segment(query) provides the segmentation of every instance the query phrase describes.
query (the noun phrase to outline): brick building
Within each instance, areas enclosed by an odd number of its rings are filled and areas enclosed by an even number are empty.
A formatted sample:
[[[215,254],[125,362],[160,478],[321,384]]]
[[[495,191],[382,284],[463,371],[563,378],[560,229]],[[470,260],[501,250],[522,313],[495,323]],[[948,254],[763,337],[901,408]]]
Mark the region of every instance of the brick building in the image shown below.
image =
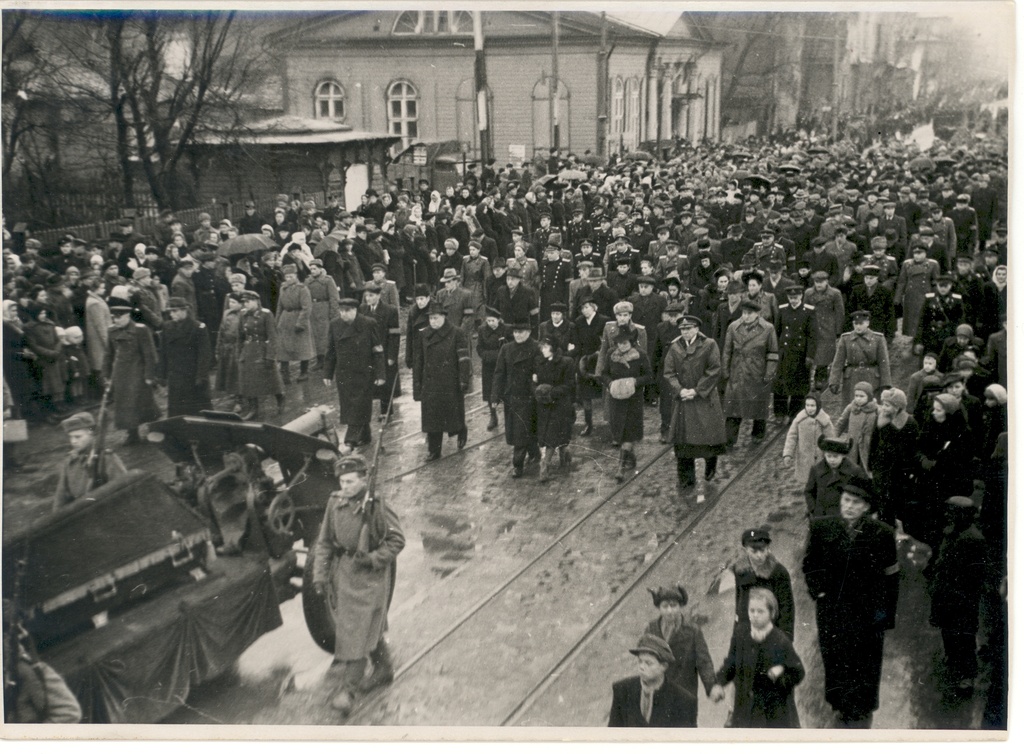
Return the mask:
[[[552,77],[554,13],[534,11],[482,12],[491,140],[497,160],[529,158],[554,146],[556,120],[559,148],[576,152],[597,151],[600,129],[607,128],[607,151],[613,152],[653,141],[718,139],[722,45],[696,30],[683,13],[657,32],[593,12],[558,13],[558,84]],[[332,119],[367,132],[384,132],[403,137],[396,149],[414,142],[459,141],[470,156],[480,153],[474,78],[473,18],[469,11],[384,11],[334,12],[304,19],[275,38],[275,48],[283,54],[283,111],[292,116]],[[603,71],[602,30],[607,52],[606,88],[598,86]]]

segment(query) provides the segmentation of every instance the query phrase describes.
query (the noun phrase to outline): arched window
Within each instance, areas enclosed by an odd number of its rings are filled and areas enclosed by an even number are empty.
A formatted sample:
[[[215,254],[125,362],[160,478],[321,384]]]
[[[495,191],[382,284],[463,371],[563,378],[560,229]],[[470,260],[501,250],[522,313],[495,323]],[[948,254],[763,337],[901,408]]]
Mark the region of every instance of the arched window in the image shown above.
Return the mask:
[[[393,28],[393,34],[398,35],[427,34],[473,34],[473,22],[471,12],[464,11],[426,10],[428,11],[404,11],[398,17]]]
[[[616,77],[613,87],[611,133],[620,135],[623,131],[624,119],[624,85],[621,77]]]
[[[532,95],[534,152],[546,155],[549,148],[554,145],[555,125],[558,124],[558,147],[564,150],[571,149],[571,135],[570,131],[571,117],[570,109],[571,105],[570,92],[564,80],[558,80],[554,87],[555,98],[552,103],[551,94],[552,86],[556,83],[552,77],[546,75],[535,84]]]
[[[636,148],[640,140],[641,104],[641,85],[639,80],[634,77],[627,80],[625,86],[625,104],[624,143],[627,148]]]
[[[479,148],[479,115],[478,100],[475,89],[475,82],[473,78],[468,78],[459,83],[456,92],[456,133],[457,139],[466,151],[477,155]],[[493,107],[493,92],[488,86],[486,90],[487,112],[487,119],[491,122]]]
[[[387,100],[389,128],[389,134],[402,136],[404,146],[409,146],[418,136],[418,93],[415,87],[408,81],[396,81],[390,85],[387,91]]]
[[[314,97],[314,113],[316,118],[342,120],[345,116],[345,93],[343,87],[337,82],[329,80],[319,83],[315,90]]]

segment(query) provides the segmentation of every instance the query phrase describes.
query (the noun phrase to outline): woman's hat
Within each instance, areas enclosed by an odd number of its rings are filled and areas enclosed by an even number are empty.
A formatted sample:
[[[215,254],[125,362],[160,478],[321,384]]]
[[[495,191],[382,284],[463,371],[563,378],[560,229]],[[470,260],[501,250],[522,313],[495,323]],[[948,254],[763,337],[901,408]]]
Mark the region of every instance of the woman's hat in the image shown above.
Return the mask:
[[[297,274],[298,270],[296,265],[292,264],[286,264],[281,266],[281,272],[283,275],[292,274]]]
[[[684,587],[680,583],[673,586],[658,587],[653,589],[648,589],[652,596],[655,607],[658,607],[665,600],[672,600],[684,607],[688,602],[688,595]]]
[[[854,386],[854,391],[862,391],[867,395],[869,400],[874,398],[874,387],[869,383],[865,381],[859,381]]]

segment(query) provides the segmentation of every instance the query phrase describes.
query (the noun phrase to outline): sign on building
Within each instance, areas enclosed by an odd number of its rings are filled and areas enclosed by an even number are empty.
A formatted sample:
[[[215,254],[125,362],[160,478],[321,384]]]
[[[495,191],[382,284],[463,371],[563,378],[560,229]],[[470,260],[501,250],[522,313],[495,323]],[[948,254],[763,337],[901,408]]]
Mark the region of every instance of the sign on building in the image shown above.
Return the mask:
[[[413,165],[425,166],[427,163],[427,149],[426,145],[418,145],[413,147],[412,162]]]
[[[508,147],[509,161],[523,161],[526,157],[526,150],[525,145],[519,144],[510,144]]]

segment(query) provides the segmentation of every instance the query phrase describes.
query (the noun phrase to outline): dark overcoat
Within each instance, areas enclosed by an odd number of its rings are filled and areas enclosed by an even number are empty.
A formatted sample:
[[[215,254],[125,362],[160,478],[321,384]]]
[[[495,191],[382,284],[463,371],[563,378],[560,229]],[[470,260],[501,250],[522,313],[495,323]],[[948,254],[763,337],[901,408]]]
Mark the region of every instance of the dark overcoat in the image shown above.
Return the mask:
[[[537,400],[537,438],[540,446],[554,448],[566,445],[570,442],[575,418],[574,400],[575,396],[575,364],[572,358],[560,355],[557,349],[551,359],[540,358],[535,365],[536,386],[547,385],[551,387],[549,402]]]
[[[701,627],[683,622],[672,632],[670,636],[666,636],[661,619],[653,619],[647,626],[644,632],[663,639],[669,644],[675,660],[669,667],[665,679],[698,699],[698,680],[703,684],[705,694],[709,694],[715,683],[715,670]]]
[[[38,384],[40,395],[59,401],[63,401],[67,380],[67,367],[62,344],[54,323],[49,321],[30,321],[24,327],[24,335],[28,347],[37,358],[32,362]]]
[[[477,352],[481,360],[481,379],[482,389],[481,393],[483,401],[489,403],[492,398],[492,380],[500,349],[506,342],[512,342],[512,336],[508,327],[499,321],[498,327],[492,329],[486,323],[480,326],[477,331]]]
[[[771,556],[771,569],[767,577],[759,576],[750,566],[747,557],[743,554],[737,563],[732,566],[736,584],[736,614],[737,630],[742,632],[750,629],[748,609],[750,591],[755,588],[764,588],[772,592],[778,603],[778,613],[772,623],[792,640],[794,636],[795,616],[795,605],[790,574],[786,568]]]
[[[540,356],[540,350],[536,341],[531,338],[522,343],[511,341],[504,345],[499,352],[492,383],[492,403],[504,403],[505,434],[507,444],[516,447],[526,447],[536,443],[537,426],[536,415],[536,403],[533,391],[532,375],[535,362]]]
[[[722,355],[722,369],[728,380],[723,403],[723,410],[726,416],[747,419],[768,419],[768,400],[778,364],[778,342],[774,328],[769,322],[760,317],[748,325],[739,319],[728,327]]]
[[[414,354],[419,350],[422,334],[429,326],[428,307],[420,308],[414,303],[409,309],[407,316],[406,329],[406,366],[411,369],[413,365]]]
[[[832,469],[824,458],[812,466],[805,486],[805,498],[810,518],[812,519],[839,514],[839,502],[842,492],[842,487],[851,483],[860,485],[866,490],[871,490],[871,480],[859,466],[844,457],[836,469]]]
[[[238,394],[238,364],[237,357],[239,345],[241,317],[242,310],[225,310],[217,334],[216,353],[217,361],[216,365],[215,386],[217,390],[232,394]]]
[[[198,415],[200,411],[211,409],[209,374],[212,363],[212,352],[207,326],[189,317],[177,322],[172,320],[165,323],[160,339],[161,347],[160,376],[167,381],[168,397],[167,416]]]
[[[718,388],[721,371],[721,364],[718,344],[712,339],[699,333],[688,347],[681,336],[673,342],[666,355],[663,374],[675,398],[671,435],[678,457],[705,458],[719,455],[725,451],[725,423]],[[696,396],[690,400],[681,400],[677,397],[683,388],[696,390]]]
[[[279,395],[284,393],[281,376],[276,364],[277,350],[277,331],[275,319],[268,309],[261,308],[251,312],[243,311],[240,315],[237,358],[238,366],[238,391],[240,395],[250,398],[271,395]]]
[[[447,318],[439,329],[429,327],[422,332],[419,349],[413,355],[413,398],[421,403],[421,431],[428,433],[442,432],[455,434],[465,430],[465,394],[469,389],[472,375],[469,340],[464,331],[448,322]]]
[[[109,338],[104,367],[104,377],[113,382],[113,398],[115,425],[119,429],[135,430],[140,424],[158,419],[161,414],[155,401],[152,388],[146,381],[156,379],[157,357],[151,332],[147,326],[131,322],[124,328],[112,326],[109,331]]]
[[[720,686],[731,682],[735,684],[734,707],[731,724],[735,728],[800,728],[794,693],[795,687],[804,679],[805,671],[789,637],[777,627],[773,627],[763,641],[757,642],[751,637],[749,626],[739,625],[734,631],[728,652],[717,674],[717,681]],[[767,676],[768,669],[780,664],[784,670],[778,679],[772,680]]]
[[[654,383],[655,378],[648,357],[641,344],[632,347],[624,356],[617,349],[609,353],[608,359],[600,376],[607,387],[615,380],[631,377],[635,379],[636,391],[630,398],[617,399],[608,394],[608,419],[609,429],[613,440],[622,443],[635,442],[643,439],[644,429],[644,395],[643,386]]]
[[[929,586],[931,595],[930,624],[944,630],[975,635],[979,627],[979,608],[980,598],[985,586],[986,564],[986,544],[981,532],[975,524],[961,530],[948,532],[942,541],[935,561]]]
[[[790,396],[804,396],[811,390],[811,372],[806,360],[815,356],[817,332],[813,305],[802,304],[794,310],[788,302],[779,306],[779,316],[776,328],[779,352],[779,362],[772,391],[777,395]]]
[[[649,723],[642,715],[640,705],[642,692],[640,676],[633,676],[613,684],[613,698],[609,718],[609,727],[644,727],[659,728],[682,727],[697,727],[697,701],[695,696],[666,681],[653,695],[651,717]]]
[[[578,316],[574,321],[577,346],[574,356],[579,360],[591,354],[596,354],[600,351],[603,333],[606,325],[610,320],[598,311],[589,323],[583,315]],[[578,398],[583,399],[599,399],[602,395],[602,385],[597,381],[588,379],[579,374],[578,383]]]
[[[328,346],[324,361],[323,378],[335,380],[339,399],[339,423],[356,426],[368,424],[372,418],[372,404],[374,397],[374,383],[376,379],[385,379],[385,362],[383,346],[378,340],[375,320],[357,313],[351,324],[338,318],[330,322]]]
[[[397,307],[386,304],[380,301],[374,309],[365,304],[361,304],[357,312],[374,320],[377,328],[377,334],[379,342],[384,345],[386,380],[385,384],[377,387],[377,397],[384,401],[386,406],[393,392],[397,393],[400,389],[400,384],[396,387],[394,383],[398,379],[399,373],[398,359],[400,349],[401,331],[399,325],[399,311]]]
[[[900,579],[894,529],[869,517],[862,517],[852,529],[838,515],[811,520],[803,565],[803,570],[811,597],[816,603],[818,636],[825,672],[825,696],[830,705],[839,712],[852,717],[862,717],[877,709],[885,630],[895,627],[895,615]]]

